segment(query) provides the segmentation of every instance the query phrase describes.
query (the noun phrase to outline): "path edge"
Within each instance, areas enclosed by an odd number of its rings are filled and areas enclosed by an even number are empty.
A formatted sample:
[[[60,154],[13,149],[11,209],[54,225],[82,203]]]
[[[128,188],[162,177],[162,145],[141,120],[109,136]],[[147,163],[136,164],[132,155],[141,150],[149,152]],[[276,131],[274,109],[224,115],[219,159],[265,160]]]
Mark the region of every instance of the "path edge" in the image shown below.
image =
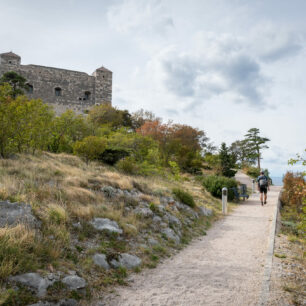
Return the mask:
[[[261,290],[261,294],[258,305],[266,305],[269,300],[270,294],[270,283],[273,264],[273,258],[275,241],[276,229],[277,222],[279,211],[281,204],[281,196],[282,192],[282,188],[279,193],[279,195],[275,209],[274,216],[272,222],[272,224],[269,236],[269,241],[268,250],[266,254],[265,265],[262,286]]]

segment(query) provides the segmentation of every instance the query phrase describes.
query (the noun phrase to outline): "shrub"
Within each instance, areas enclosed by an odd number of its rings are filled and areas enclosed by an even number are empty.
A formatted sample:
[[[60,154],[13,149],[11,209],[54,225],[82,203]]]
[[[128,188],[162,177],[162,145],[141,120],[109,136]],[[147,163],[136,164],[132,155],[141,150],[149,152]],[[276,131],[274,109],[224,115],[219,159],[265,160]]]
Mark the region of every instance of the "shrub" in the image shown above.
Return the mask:
[[[252,176],[250,177],[257,178],[260,174],[260,169],[259,169],[256,167],[248,167],[247,170],[247,175]]]
[[[211,175],[203,178],[203,186],[214,196],[220,198],[222,197],[222,189],[223,187],[227,187],[228,191],[228,197],[229,201],[234,199],[234,194],[232,189],[230,188],[237,187],[237,182],[233,179],[221,176]]]
[[[93,136],[88,136],[81,141],[77,141],[74,145],[74,154],[75,154],[85,159],[86,163],[90,160],[94,160],[99,158],[99,157],[104,151],[106,147],[106,141],[103,139],[99,137]]]
[[[178,188],[174,188],[172,191],[172,192],[176,198],[176,199],[185,204],[193,208],[196,206],[195,202],[192,195],[189,193]]]
[[[116,163],[116,167],[121,171],[127,174],[136,174],[138,173],[138,169],[137,165],[134,160],[133,158],[129,157],[122,159],[118,162]]]

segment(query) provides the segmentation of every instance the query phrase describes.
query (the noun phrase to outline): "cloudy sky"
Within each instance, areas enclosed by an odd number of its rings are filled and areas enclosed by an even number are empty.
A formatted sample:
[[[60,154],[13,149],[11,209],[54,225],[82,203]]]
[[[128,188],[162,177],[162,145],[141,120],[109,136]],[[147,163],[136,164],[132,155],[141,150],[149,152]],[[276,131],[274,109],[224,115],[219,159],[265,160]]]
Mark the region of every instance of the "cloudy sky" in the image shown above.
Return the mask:
[[[253,127],[259,128],[263,136],[270,138],[270,149],[264,151],[263,167],[268,168],[274,177],[282,175],[288,167],[287,160],[306,148],[306,17],[306,0],[188,0],[55,0],[51,1],[31,0],[0,0],[0,52],[12,51],[22,56],[22,64],[37,64],[83,71],[90,73],[102,65],[113,71],[113,106],[132,111],[142,108],[151,110],[166,121],[169,119],[203,129],[217,146],[223,141],[228,144],[243,137],[247,130]]]

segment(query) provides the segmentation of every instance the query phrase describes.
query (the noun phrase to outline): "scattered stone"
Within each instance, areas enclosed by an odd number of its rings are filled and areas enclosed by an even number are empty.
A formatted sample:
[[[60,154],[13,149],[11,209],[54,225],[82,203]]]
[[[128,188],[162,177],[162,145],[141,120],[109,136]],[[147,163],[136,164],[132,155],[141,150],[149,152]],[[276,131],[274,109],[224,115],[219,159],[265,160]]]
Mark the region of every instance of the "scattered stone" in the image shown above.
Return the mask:
[[[154,216],[152,220],[154,223],[158,223],[158,224],[162,222],[162,218],[158,216]]]
[[[86,284],[86,281],[82,278],[76,275],[71,275],[67,276],[62,279],[62,283],[63,283],[71,290],[75,290],[85,288]]]
[[[164,229],[160,232],[166,236],[168,240],[173,240],[177,245],[180,241],[180,239],[178,235],[170,228],[166,228]]]
[[[149,238],[148,240],[148,244],[152,246],[155,246],[159,244],[159,243],[156,239],[152,238]]]
[[[151,209],[144,207],[137,207],[134,211],[135,214],[141,217],[145,218],[149,218],[153,216],[154,215]]]
[[[10,277],[9,280],[29,287],[35,290],[36,291],[38,296],[41,297],[45,296],[47,288],[54,283],[55,280],[49,280],[42,277],[37,273],[28,273],[24,274]]]
[[[161,197],[160,199],[160,203],[163,204],[168,205],[170,203],[174,203],[175,201],[173,197]]]
[[[11,203],[8,201],[0,201],[0,227],[11,226],[16,226],[17,224],[22,223],[30,226],[31,227],[39,227],[41,223],[33,216],[31,207],[29,204],[21,203]]]
[[[168,220],[169,224],[179,228],[183,227],[182,226],[182,225],[179,219],[174,216],[170,214],[168,214]]]
[[[105,230],[109,232],[114,233],[122,234],[123,231],[122,231],[116,222],[106,218],[94,218],[90,223],[96,230],[103,231]]]
[[[119,255],[119,259],[117,260],[113,259],[111,262],[111,265],[115,268],[124,267],[128,269],[133,269],[141,265],[141,261],[142,262],[140,258],[134,255],[124,253]]]
[[[101,188],[101,190],[104,194],[105,196],[109,198],[113,198],[117,196],[117,190],[114,188],[110,186],[105,186]]]
[[[212,216],[213,214],[213,210],[205,207],[206,206],[200,206],[199,208],[199,212],[201,216]]]
[[[96,254],[93,256],[93,260],[95,264],[105,269],[105,270],[109,270],[110,268],[110,267],[106,259],[106,255],[104,254]]]

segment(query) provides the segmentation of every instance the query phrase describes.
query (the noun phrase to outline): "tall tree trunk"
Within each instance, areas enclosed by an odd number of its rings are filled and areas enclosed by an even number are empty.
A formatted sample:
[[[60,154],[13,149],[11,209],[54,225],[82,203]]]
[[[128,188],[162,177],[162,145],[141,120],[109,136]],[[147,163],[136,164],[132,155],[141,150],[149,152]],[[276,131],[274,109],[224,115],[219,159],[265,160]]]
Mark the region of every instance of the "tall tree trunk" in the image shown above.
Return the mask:
[[[260,159],[260,153],[258,149],[258,169],[261,170]]]

